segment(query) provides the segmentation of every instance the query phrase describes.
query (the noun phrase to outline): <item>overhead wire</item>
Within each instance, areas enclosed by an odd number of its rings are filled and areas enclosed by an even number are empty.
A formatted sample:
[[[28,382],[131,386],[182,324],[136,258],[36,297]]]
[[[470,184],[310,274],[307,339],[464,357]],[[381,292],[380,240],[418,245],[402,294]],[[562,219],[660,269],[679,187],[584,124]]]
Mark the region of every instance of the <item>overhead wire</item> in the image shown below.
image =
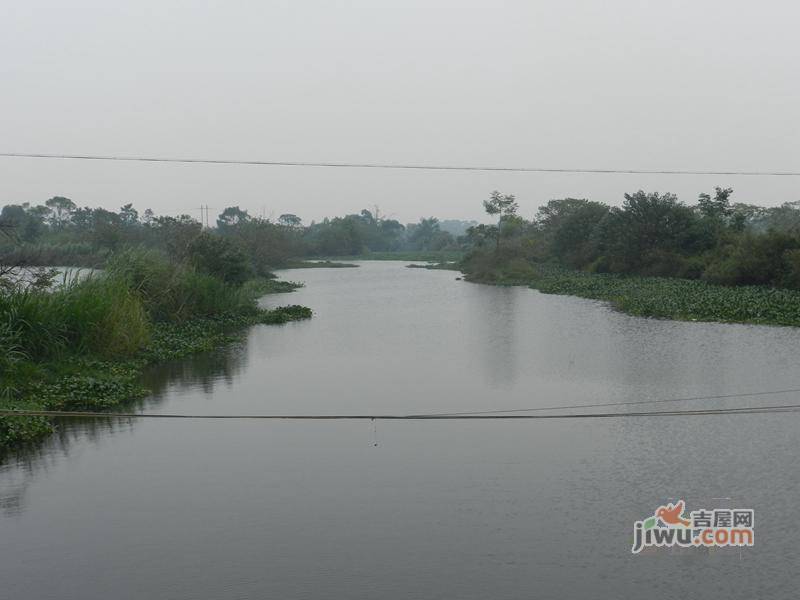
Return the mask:
[[[456,412],[426,413],[439,416],[452,415],[466,415],[503,414],[575,409],[651,404],[657,404],[719,399],[751,397],[792,393],[800,393],[800,388],[791,388],[787,389],[740,393],[735,393],[716,395],[696,396],[677,398],[643,400],[564,405],[555,405],[540,407],[463,411]]]
[[[233,420],[436,420],[557,420],[641,417],[704,416],[779,413],[800,411],[800,403],[768,406],[710,409],[590,413],[540,414],[408,414],[218,414],[133,413],[76,411],[26,410],[0,409],[0,416],[91,418],[160,419]]]
[[[408,170],[496,172],[604,174],[691,175],[736,176],[800,176],[800,171],[758,170],[708,170],[582,168],[491,166],[410,163],[382,163],[278,160],[235,159],[109,155],[2,152],[0,157],[11,158],[52,159],[165,163],[239,165],[286,167],[307,167]]]

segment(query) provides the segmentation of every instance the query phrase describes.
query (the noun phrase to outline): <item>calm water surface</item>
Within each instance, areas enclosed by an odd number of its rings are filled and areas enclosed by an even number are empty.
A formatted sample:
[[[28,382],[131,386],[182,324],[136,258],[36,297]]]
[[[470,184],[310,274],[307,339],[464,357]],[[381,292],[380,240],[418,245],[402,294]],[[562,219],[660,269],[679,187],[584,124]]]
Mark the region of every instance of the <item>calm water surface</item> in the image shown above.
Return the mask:
[[[8,458],[0,468],[0,597],[17,599],[422,598],[790,598],[797,592],[800,414],[555,421],[441,422],[267,422],[158,420],[67,424],[39,452]],[[140,409],[168,413],[399,413],[442,412],[644,400],[800,387],[800,331],[784,328],[670,322],[635,318],[613,312],[600,302],[457,282],[453,272],[406,269],[403,263],[363,263],[360,268],[286,271],[283,278],[306,281],[304,290],[265,299],[267,305],[299,303],[315,309],[312,321],[252,328],[243,343],[154,370],[146,377],[154,393]],[[756,548],[741,550],[667,550],[631,555],[632,524],[671,498],[686,498],[690,508],[735,506],[756,509]],[[796,394],[705,401],[704,406],[796,403]],[[654,408],[699,406],[688,402]]]

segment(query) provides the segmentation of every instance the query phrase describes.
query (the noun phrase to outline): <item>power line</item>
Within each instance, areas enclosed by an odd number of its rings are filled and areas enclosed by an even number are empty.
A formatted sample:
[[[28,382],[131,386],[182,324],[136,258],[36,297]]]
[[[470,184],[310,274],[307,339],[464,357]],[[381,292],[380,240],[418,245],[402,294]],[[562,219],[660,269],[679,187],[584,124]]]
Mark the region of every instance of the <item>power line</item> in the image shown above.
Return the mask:
[[[177,419],[230,420],[522,420],[589,419],[637,417],[703,416],[779,413],[800,411],[800,404],[788,404],[768,406],[713,409],[596,413],[550,414],[546,415],[496,414],[439,414],[398,415],[386,414],[290,414],[230,415],[134,413],[32,410],[0,410],[0,416],[6,416],[92,418],[124,418]]]
[[[526,408],[468,411],[444,413],[430,413],[438,416],[453,415],[472,415],[505,414],[525,412],[533,412],[553,410],[563,410],[583,408],[591,408],[634,405],[649,404],[656,404],[705,400],[738,398],[795,393],[800,392],[800,387],[787,389],[742,393],[733,393],[729,394],[662,399],[600,403],[567,405]]]
[[[101,155],[56,154],[34,153],[0,153],[0,157],[12,158],[59,159],[100,161],[117,161],[163,163],[207,164],[290,167],[358,168],[363,169],[421,170],[442,171],[503,172],[538,173],[609,174],[701,175],[728,176],[800,176],[800,171],[721,170],[717,171],[696,170],[626,169],[571,168],[474,166],[388,163],[323,162],[299,161],[272,161],[194,158]]]

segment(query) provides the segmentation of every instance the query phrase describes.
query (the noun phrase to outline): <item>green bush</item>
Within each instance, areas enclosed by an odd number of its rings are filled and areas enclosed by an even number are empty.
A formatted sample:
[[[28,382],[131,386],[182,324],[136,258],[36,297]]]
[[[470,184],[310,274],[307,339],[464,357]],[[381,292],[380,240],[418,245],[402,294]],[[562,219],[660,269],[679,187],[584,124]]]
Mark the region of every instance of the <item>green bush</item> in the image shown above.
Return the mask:
[[[229,284],[240,285],[253,276],[253,270],[247,255],[238,243],[232,239],[205,231],[192,240],[188,248],[189,261],[197,270],[215,277]]]
[[[800,289],[800,249],[796,249],[794,250],[788,250],[784,253],[783,257],[786,267],[786,271],[783,282],[784,287],[791,289]]]
[[[710,282],[725,285],[783,285],[791,269],[791,264],[787,264],[787,257],[791,263],[791,251],[798,249],[800,240],[788,234],[773,232],[758,235],[746,234],[737,238],[732,242],[721,247],[716,251],[703,275],[703,279]]]
[[[207,317],[232,312],[252,312],[257,308],[252,298],[238,286],[226,282],[210,274],[198,272],[191,267],[172,262],[160,253],[152,250],[134,249],[120,253],[110,261],[107,270],[109,277],[122,280],[127,286],[141,297],[145,309],[153,320],[159,322],[180,322],[199,317]]]
[[[253,314],[258,310],[254,299],[242,288],[225,283],[217,278],[207,274],[188,271],[184,275],[177,288],[176,304],[172,320],[181,321],[193,318],[214,316],[228,313]]]

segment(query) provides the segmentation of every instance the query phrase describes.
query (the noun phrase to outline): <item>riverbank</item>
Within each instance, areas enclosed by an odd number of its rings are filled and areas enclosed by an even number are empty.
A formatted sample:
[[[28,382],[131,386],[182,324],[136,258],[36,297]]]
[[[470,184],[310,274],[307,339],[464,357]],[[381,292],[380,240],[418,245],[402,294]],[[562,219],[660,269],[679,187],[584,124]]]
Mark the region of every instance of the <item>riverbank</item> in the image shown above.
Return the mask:
[[[800,291],[756,286],[742,286],[732,287],[710,284],[699,280],[595,274],[520,263],[509,265],[507,269],[477,273],[466,272],[465,280],[474,282],[501,285],[524,285],[548,294],[569,295],[606,301],[620,311],[637,316],[681,320],[789,326],[800,326]]]
[[[452,251],[445,250],[441,251],[396,251],[374,252],[367,252],[357,255],[335,256],[314,258],[308,260],[371,261],[413,261],[439,263],[460,261],[464,257],[464,253],[460,251]]]
[[[232,284],[152,252],[130,251],[119,254],[103,274],[81,280],[76,278],[54,289],[18,284],[5,288],[0,295],[0,408],[7,410],[107,410],[143,397],[149,392],[137,383],[143,367],[215,348],[238,338],[246,327],[258,324],[278,324],[311,317],[311,309],[296,305],[267,310],[260,308],[257,300],[267,294],[291,292],[303,284],[264,278],[252,279],[241,284]],[[0,417],[0,450],[38,440],[52,432],[53,424],[45,418]]]
[[[298,260],[289,260],[283,265],[275,269],[277,270],[298,269],[311,268],[355,268],[359,266],[357,264],[327,260]]]
[[[406,265],[406,268],[424,269],[431,270],[444,270],[461,271],[460,263],[455,261],[450,262],[429,262],[422,264],[414,263]]]
[[[13,393],[0,398],[0,408],[7,410],[52,410],[99,411],[110,410],[145,397],[150,391],[138,384],[138,379],[146,366],[177,359],[196,353],[211,350],[240,339],[248,327],[259,324],[280,324],[312,317],[312,310],[295,304],[270,310],[262,310],[250,315],[232,313],[209,318],[200,318],[177,324],[162,323],[153,327],[149,343],[132,358],[104,360],[95,356],[72,357],[43,363],[20,364],[15,377],[4,382],[4,387],[13,387]],[[0,452],[16,446],[36,442],[54,431],[52,420],[42,417],[0,417]]]

